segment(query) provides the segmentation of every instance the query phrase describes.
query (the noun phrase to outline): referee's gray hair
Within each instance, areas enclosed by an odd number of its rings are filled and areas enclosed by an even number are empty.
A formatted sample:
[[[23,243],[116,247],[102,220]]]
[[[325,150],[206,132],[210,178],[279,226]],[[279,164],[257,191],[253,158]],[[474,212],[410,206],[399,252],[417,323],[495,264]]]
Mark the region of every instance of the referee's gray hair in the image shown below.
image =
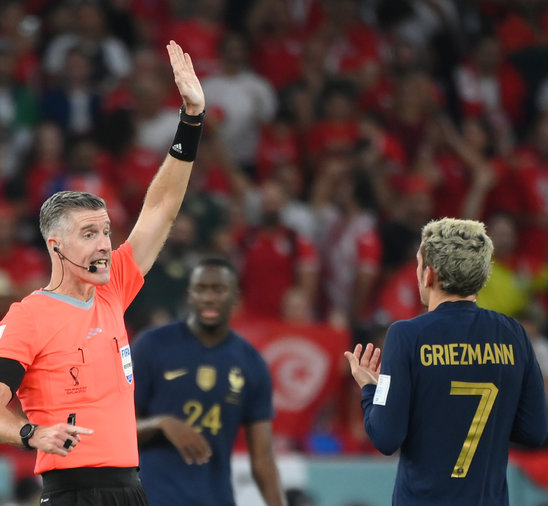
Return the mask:
[[[448,218],[433,220],[423,227],[420,251],[423,259],[423,267],[430,266],[437,273],[441,287],[446,293],[467,296],[478,293],[488,280],[491,270],[493,250],[493,244],[486,232],[485,225],[479,221]]]
[[[76,191],[61,191],[54,194],[45,201],[41,207],[39,220],[40,231],[45,241],[54,233],[63,229],[68,230],[70,223],[68,220],[69,212],[77,210],[93,210],[106,209],[106,202],[101,198],[91,193]]]

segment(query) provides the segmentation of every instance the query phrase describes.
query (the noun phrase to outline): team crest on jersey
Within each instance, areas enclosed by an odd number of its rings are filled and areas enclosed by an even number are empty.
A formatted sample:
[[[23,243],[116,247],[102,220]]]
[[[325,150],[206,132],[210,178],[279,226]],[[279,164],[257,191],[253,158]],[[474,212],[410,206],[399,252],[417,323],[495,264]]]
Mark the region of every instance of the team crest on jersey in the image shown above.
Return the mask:
[[[229,392],[225,399],[227,403],[238,404],[240,403],[241,392],[243,388],[245,383],[245,379],[240,368],[235,366],[230,369],[228,376],[228,379],[230,391]]]
[[[197,371],[196,381],[199,387],[204,391],[209,391],[215,386],[217,377],[217,372],[215,368],[211,366],[200,366]]]
[[[232,367],[229,372],[228,378],[231,391],[235,393],[240,393],[245,383],[245,380],[242,373],[241,369],[238,367]]]

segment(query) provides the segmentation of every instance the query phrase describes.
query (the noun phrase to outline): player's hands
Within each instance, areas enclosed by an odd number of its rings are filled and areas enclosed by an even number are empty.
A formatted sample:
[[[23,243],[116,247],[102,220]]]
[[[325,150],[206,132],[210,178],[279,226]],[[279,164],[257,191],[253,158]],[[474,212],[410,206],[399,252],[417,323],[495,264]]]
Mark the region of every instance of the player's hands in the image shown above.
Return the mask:
[[[175,42],[172,39],[166,47],[168,52],[177,87],[184,102],[187,114],[192,115],[197,115],[203,112],[205,107],[205,97],[200,83],[195,73],[190,55],[183,52],[182,48]]]
[[[195,464],[201,465],[208,462],[212,454],[212,451],[208,441],[198,432],[191,426],[182,420],[170,416],[163,419],[161,423],[162,430],[167,439],[175,446],[186,463],[190,465]]]
[[[360,388],[368,384],[377,384],[380,372],[381,361],[380,360],[381,352],[380,348],[375,348],[373,344],[369,342],[362,354],[363,345],[357,344],[353,353],[347,350],[344,354],[350,365],[352,375]]]
[[[52,426],[37,426],[34,435],[30,438],[29,443],[32,447],[36,448],[44,452],[64,456],[68,455],[80,441],[80,434],[90,435],[94,430],[65,423],[60,423]],[[67,440],[71,440],[71,445],[66,449],[64,445]]]

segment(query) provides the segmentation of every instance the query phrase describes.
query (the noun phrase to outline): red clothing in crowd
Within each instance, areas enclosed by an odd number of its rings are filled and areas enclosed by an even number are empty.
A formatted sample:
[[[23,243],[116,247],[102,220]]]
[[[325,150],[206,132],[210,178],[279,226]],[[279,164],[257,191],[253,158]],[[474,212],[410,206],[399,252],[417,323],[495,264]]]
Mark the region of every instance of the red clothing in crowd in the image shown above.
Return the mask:
[[[192,57],[193,65],[197,75],[201,79],[210,76],[219,72],[220,68],[219,45],[221,40],[226,32],[226,28],[221,23],[215,24],[207,24],[202,22],[198,19],[189,18],[175,21],[168,26],[167,31],[169,35],[165,40],[176,40]]]
[[[528,91],[525,81],[518,71],[511,65],[507,63],[502,63],[493,77],[493,81],[498,88],[498,104],[486,103],[482,83],[483,79],[472,64],[465,64],[459,67],[457,74],[457,89],[463,113],[467,115],[479,116],[487,113],[494,108],[503,110],[515,126],[519,125],[523,119],[524,103]]]
[[[347,153],[353,150],[359,138],[358,126],[356,122],[352,120],[346,121],[320,121],[313,125],[306,138],[306,146],[309,154],[313,160],[319,160],[322,156],[329,155],[334,155],[343,153]]]
[[[249,228],[245,230],[237,237],[238,251],[241,258],[241,288],[243,307],[243,311],[258,316],[266,316],[276,318],[281,317],[281,307],[284,294],[296,283],[297,269],[318,269],[318,261],[316,249],[312,243],[289,228],[279,225],[273,232],[258,228]]]
[[[510,54],[519,50],[548,44],[548,12],[543,12],[537,20],[538,26],[533,26],[528,20],[516,13],[510,13],[500,22],[496,25],[496,33],[502,47],[506,54]]]
[[[251,58],[252,66],[254,70],[265,78],[278,90],[298,80],[301,73],[301,57],[302,45],[300,40],[296,37],[291,36],[280,40],[276,40],[265,38],[254,43]]]
[[[510,176],[513,192],[513,206],[508,210],[518,217],[521,235],[520,242],[528,257],[548,258],[548,160],[542,160],[535,149],[529,148],[523,148],[516,153],[517,159],[515,166],[510,169]]]
[[[258,182],[264,181],[270,177],[274,169],[282,164],[286,164],[299,165],[301,158],[301,153],[298,136],[290,124],[274,122],[262,129],[257,151],[257,174]]]
[[[16,244],[8,250],[4,252],[0,251],[0,275],[7,277],[11,285],[25,285],[36,280],[42,281],[47,279],[49,275],[49,263],[45,254],[36,247],[22,244]],[[37,284],[34,289],[41,288]]]
[[[385,323],[390,323],[399,320],[412,318],[423,313],[425,309],[420,300],[420,296],[417,287],[416,260],[412,259],[392,273],[383,284],[380,292],[378,306],[375,312],[380,322]]]
[[[458,156],[450,152],[444,152],[436,156],[436,165],[439,171],[440,179],[436,186],[434,193],[435,205],[434,215],[437,217],[457,217],[461,216],[462,207],[470,185],[470,177],[469,170]]]

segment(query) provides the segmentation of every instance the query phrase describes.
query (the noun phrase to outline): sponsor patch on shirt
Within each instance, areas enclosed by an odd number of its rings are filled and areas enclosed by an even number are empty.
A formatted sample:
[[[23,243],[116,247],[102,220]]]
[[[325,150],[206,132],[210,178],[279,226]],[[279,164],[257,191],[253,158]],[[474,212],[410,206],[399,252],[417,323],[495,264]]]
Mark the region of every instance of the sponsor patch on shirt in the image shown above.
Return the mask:
[[[380,374],[378,380],[376,389],[373,401],[373,405],[374,404],[385,406],[390,386],[391,376],[387,375]]]

